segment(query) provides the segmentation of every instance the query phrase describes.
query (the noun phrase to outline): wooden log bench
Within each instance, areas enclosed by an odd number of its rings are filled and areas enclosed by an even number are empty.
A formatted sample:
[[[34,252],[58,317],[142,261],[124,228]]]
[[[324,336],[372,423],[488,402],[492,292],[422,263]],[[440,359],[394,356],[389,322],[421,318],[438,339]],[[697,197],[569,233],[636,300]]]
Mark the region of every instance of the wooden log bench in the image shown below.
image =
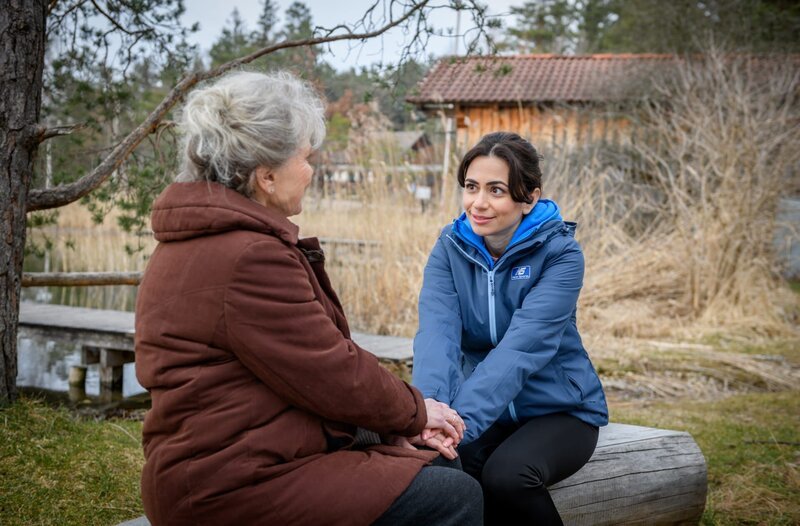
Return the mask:
[[[697,524],[705,507],[707,480],[705,459],[689,433],[613,423],[601,429],[597,448],[589,462],[576,474],[550,488],[552,496],[566,524],[585,525],[647,524]],[[58,340],[79,342],[83,350],[83,367],[97,362],[101,371],[101,389],[113,390],[121,385],[122,364],[135,360],[133,349],[134,313],[37,304],[22,302],[20,312],[20,331],[23,337],[36,335]],[[409,361],[413,355],[411,339],[352,333],[354,341],[384,360]],[[126,526],[145,526],[149,524],[144,516],[122,524]]]
[[[613,423],[600,430],[598,444],[590,461],[574,475],[550,488],[551,495],[566,524],[583,525],[606,525],[629,524],[655,525],[696,524],[700,521],[705,505],[707,489],[707,470],[705,460],[698,446],[691,436],[684,432]]]
[[[688,433],[629,425],[612,423],[600,430],[598,445],[590,461],[574,475],[550,488],[551,495],[566,525],[595,526],[628,524],[659,525],[698,524],[705,506],[707,486],[707,474],[705,460],[698,446]],[[122,523],[117,526],[150,526],[145,516]]]

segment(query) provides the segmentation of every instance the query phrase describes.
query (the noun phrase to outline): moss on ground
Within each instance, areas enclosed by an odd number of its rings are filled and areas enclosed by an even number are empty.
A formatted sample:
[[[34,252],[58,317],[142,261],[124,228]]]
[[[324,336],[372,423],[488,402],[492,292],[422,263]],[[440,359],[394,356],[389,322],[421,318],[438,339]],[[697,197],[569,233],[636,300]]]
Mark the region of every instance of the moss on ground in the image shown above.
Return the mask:
[[[65,409],[54,409],[39,400],[23,398],[16,403],[0,410],[0,523],[6,526],[19,525],[104,525],[115,524],[143,513],[139,489],[139,476],[143,462],[140,442],[142,422],[126,420],[89,420],[77,417]]]
[[[798,391],[785,391],[777,393],[754,393],[742,394],[715,401],[666,401],[645,404],[629,403],[611,404],[612,420],[654,427],[683,430],[693,435],[707,459],[709,476],[709,492],[703,524],[727,525],[740,524],[800,524],[800,399]]]

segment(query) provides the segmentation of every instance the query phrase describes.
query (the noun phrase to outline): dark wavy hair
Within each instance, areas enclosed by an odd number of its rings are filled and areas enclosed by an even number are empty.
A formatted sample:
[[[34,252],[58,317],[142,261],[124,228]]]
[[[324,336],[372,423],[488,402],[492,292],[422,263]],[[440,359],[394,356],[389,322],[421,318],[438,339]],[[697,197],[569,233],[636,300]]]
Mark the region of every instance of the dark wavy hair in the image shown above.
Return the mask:
[[[503,160],[509,166],[509,179],[508,183],[510,194],[513,200],[517,202],[531,203],[530,194],[537,188],[541,188],[542,173],[539,164],[542,158],[532,144],[515,133],[507,132],[493,132],[482,137],[478,143],[465,154],[460,163],[457,174],[458,182],[463,189],[465,182],[466,173],[472,161],[476,158],[482,156],[492,156]]]

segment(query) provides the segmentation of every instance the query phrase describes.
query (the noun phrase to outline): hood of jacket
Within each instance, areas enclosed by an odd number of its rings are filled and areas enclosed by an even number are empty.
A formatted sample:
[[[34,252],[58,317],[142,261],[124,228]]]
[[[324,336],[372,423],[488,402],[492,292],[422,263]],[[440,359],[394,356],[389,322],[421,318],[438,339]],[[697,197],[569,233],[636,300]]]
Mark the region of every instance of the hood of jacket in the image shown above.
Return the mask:
[[[162,242],[180,241],[205,236],[214,235],[235,230],[249,230],[273,235],[290,244],[296,244],[298,240],[299,228],[286,218],[256,202],[218,183],[208,182],[191,182],[170,184],[155,201],[151,218],[151,224],[157,241]]]
[[[548,222],[554,220],[562,221],[558,205],[554,201],[547,199],[540,199],[534,207],[532,211],[523,217],[504,252],[507,252],[516,245],[529,239],[535,234]],[[459,238],[474,248],[483,256],[490,268],[494,266],[495,261],[488,251],[482,237],[475,234],[465,212],[460,217],[453,221],[452,232]]]

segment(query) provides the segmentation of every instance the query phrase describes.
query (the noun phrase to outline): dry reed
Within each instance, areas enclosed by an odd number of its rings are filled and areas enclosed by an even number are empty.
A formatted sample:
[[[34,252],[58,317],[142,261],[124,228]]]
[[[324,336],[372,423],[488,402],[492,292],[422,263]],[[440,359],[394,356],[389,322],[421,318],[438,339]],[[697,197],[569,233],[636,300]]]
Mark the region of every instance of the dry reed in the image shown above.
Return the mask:
[[[44,244],[46,238],[53,245],[47,252],[46,261],[39,261],[36,266],[26,265],[29,270],[59,272],[143,271],[147,260],[156,242],[149,236],[140,236],[122,231],[117,226],[114,212],[109,213],[101,224],[94,223],[89,212],[77,202],[59,210],[58,225],[33,230],[30,235],[32,243]],[[46,290],[29,290],[25,293],[41,300],[50,297],[51,302],[74,306],[123,310],[133,310],[135,295],[135,286],[92,286],[88,287],[51,287]]]
[[[660,94],[640,109],[641,128],[648,140],[628,145],[628,156],[634,166],[609,162],[607,152],[598,149],[588,157],[561,156],[550,165],[551,190],[566,212],[584,226],[578,232],[587,256],[586,282],[581,300],[584,324],[591,330],[623,336],[683,336],[722,331],[769,335],[795,335],[799,301],[779,277],[779,264],[774,253],[777,205],[783,191],[797,185],[797,167],[800,162],[800,106],[797,96],[800,80],[792,62],[775,61],[756,71],[753,61],[712,52],[697,62],[687,62],[659,86]]]
[[[372,178],[358,189],[355,201],[329,201],[321,203],[307,203],[305,211],[294,220],[301,226],[301,235],[371,240],[380,242],[379,247],[372,251],[369,258],[359,254],[341,254],[338,259],[329,259],[327,270],[347,312],[350,323],[359,330],[385,335],[413,336],[417,323],[416,302],[421,283],[424,264],[441,226],[450,220],[447,214],[437,210],[421,213],[419,204],[408,189],[408,180],[396,177],[390,178],[380,164],[373,168]]]
[[[579,222],[577,236],[583,246],[587,262],[585,284],[580,302],[581,324],[585,332],[623,337],[690,338],[716,332],[756,335],[797,336],[798,299],[780,278],[773,245],[778,201],[783,188],[797,186],[796,168],[800,159],[800,106],[796,99],[799,78],[790,64],[773,63],[768,75],[754,73],[749,62],[712,52],[699,62],[684,63],[673,77],[660,83],[658,96],[637,109],[638,135],[648,138],[618,147],[598,143],[544,152],[545,194],[559,202],[565,218]],[[365,238],[383,242],[380,261],[335,266],[331,272],[352,320],[362,330],[412,336],[416,325],[416,298],[427,253],[441,228],[454,214],[439,210],[422,216],[401,184],[381,184],[388,176],[376,169],[374,180],[360,189],[354,205],[344,211],[312,206],[298,219],[306,234]]]
[[[800,106],[797,101],[798,77],[792,62],[776,59],[754,71],[754,62],[712,51],[699,61],[683,63],[672,78],[660,79],[655,97],[640,106],[632,116],[639,139],[619,147],[602,143],[544,151],[545,194],[559,202],[566,218],[580,223],[577,235],[588,259],[585,284],[580,303],[581,326],[588,334],[652,338],[695,338],[716,332],[795,337],[799,301],[780,278],[773,245],[778,199],[785,188],[797,188],[797,166],[800,159]],[[382,242],[379,261],[332,265],[331,273],[355,326],[363,330],[411,336],[416,328],[416,299],[427,254],[442,225],[449,222],[456,211],[440,209],[421,215],[400,179],[387,184],[388,175],[374,162],[373,179],[358,190],[352,205],[345,210],[313,205],[298,218],[305,234],[364,238]]]
[[[747,351],[747,346],[729,341],[718,342],[714,345],[682,342],[671,342],[588,334],[584,342],[601,374],[606,391],[618,398],[714,398],[736,392],[759,391],[777,391],[795,388],[800,380],[800,368],[791,362],[797,359],[777,354],[764,354]],[[775,352],[776,347],[773,341],[769,352]]]

